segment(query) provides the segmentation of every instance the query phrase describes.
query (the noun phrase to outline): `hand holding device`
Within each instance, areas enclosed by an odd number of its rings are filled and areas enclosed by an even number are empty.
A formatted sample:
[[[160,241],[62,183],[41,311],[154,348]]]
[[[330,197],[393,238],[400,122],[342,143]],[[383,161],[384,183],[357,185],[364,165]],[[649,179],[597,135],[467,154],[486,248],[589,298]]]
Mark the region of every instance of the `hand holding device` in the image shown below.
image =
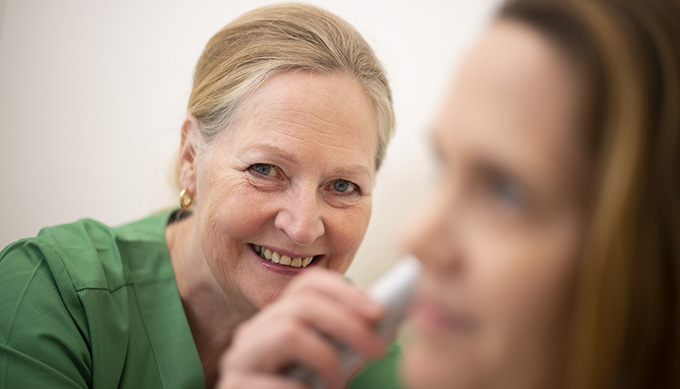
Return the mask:
[[[381,340],[387,340],[394,334],[405,318],[414,288],[420,272],[420,263],[415,257],[404,257],[370,286],[368,293],[370,297],[385,307],[385,314],[376,325],[375,330]],[[351,349],[333,340],[329,340],[337,349],[341,355],[343,373],[348,373],[356,369],[362,361],[362,357]],[[297,366],[286,371],[286,375],[301,380],[314,389],[324,389],[324,384],[314,372],[302,366]]]

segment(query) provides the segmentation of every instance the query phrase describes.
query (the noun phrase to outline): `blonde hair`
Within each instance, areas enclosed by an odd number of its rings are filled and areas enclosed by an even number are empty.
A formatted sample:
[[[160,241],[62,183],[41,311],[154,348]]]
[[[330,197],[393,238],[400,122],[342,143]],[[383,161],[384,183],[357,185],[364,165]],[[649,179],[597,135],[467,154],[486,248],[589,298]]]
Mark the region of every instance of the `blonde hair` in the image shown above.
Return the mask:
[[[201,142],[208,145],[236,116],[240,103],[270,77],[276,74],[293,70],[306,70],[323,73],[346,72],[355,77],[375,105],[377,113],[378,139],[375,161],[376,170],[380,167],[389,141],[394,131],[395,120],[393,111],[391,91],[383,68],[369,45],[351,25],[339,17],[327,11],[313,6],[292,3],[267,6],[245,13],[218,32],[210,39],[196,66],[192,90],[187,111],[198,119]]]
[[[680,198],[680,19],[680,6],[671,0],[628,1],[624,0],[568,1],[515,0],[506,2],[499,16],[517,20],[532,27],[562,48],[579,63],[587,78],[586,119],[583,136],[589,141],[590,155],[595,176],[592,192],[592,218],[577,285],[569,377],[573,388],[680,388]]]

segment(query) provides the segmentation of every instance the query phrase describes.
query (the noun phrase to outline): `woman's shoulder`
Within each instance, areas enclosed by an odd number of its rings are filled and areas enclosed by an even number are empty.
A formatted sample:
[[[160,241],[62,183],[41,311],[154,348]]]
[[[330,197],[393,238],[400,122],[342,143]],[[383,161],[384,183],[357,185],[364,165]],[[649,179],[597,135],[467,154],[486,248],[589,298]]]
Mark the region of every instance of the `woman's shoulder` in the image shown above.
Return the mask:
[[[189,360],[194,364],[191,379],[200,371],[200,363],[194,363],[198,358],[184,350],[193,343],[188,326],[177,325],[183,311],[172,276],[172,269],[164,239],[165,224],[170,213],[164,213],[118,227],[112,227],[91,219],[82,219],[77,222],[45,228],[35,237],[14,242],[0,252],[0,291],[2,311],[0,315],[0,370],[11,372],[4,378],[10,387],[28,387],[59,386],[58,382],[76,383],[80,388],[118,382],[118,387],[126,387],[125,378],[135,386],[156,387],[169,369],[167,360],[181,364]],[[159,338],[165,341],[168,337],[173,339],[172,344],[182,344],[183,354],[150,357],[151,343]],[[148,309],[158,303],[163,309]],[[152,325],[150,332],[144,331],[147,325]],[[160,282],[147,282],[152,277]],[[163,326],[170,321],[171,327]]]
[[[11,244],[0,252],[0,268],[12,268],[15,275],[23,269],[34,268],[39,262],[47,266],[58,282],[66,277],[76,291],[86,289],[102,289],[115,290],[129,281],[129,248],[143,241],[146,247],[163,248],[165,244],[164,235],[164,224],[169,216],[169,212],[163,212],[121,226],[113,227],[93,219],[85,218],[71,223],[42,228],[36,237],[22,239]]]
[[[85,246],[93,246],[99,249],[105,249],[119,241],[131,242],[136,241],[164,242],[164,231],[172,212],[164,211],[118,226],[111,226],[90,218],[83,218],[75,222],[43,228],[35,238],[29,238],[28,240],[34,239],[38,242],[65,249],[79,249]]]

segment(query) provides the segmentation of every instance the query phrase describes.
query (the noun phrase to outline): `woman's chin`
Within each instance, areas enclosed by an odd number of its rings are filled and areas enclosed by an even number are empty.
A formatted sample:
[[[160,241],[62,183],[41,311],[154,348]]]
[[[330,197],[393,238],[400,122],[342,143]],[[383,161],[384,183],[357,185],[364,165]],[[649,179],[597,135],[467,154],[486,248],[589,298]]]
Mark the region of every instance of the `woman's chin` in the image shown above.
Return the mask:
[[[451,349],[441,344],[435,345],[423,339],[413,339],[404,349],[401,371],[402,377],[407,387],[411,389],[434,389],[473,388],[479,386],[474,367],[473,356],[466,357],[460,350]]]

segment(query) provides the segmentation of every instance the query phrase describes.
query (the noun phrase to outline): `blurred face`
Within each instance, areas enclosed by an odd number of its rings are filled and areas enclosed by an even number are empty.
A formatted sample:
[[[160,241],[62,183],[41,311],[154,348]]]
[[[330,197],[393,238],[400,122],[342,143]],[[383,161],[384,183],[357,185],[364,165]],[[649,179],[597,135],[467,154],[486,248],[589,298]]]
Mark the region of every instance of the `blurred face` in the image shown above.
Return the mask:
[[[371,102],[355,79],[345,74],[322,75],[299,71],[273,76],[251,96],[244,101],[236,119],[195,162],[196,203],[195,226],[200,244],[199,255],[205,259],[215,280],[231,299],[235,298],[259,308],[275,299],[292,278],[314,265],[341,272],[348,268],[366,231],[371,212],[371,199],[375,170],[374,162],[378,139],[377,117]]]
[[[404,373],[412,388],[536,388],[559,387],[562,361],[570,313],[570,297],[584,232],[585,208],[583,195],[585,184],[585,158],[578,140],[577,107],[579,80],[553,46],[536,32],[516,22],[498,21],[491,27],[465,63],[435,127],[433,135],[440,163],[438,184],[406,235],[407,247],[423,261],[425,273],[414,311],[414,341],[406,347]]]

